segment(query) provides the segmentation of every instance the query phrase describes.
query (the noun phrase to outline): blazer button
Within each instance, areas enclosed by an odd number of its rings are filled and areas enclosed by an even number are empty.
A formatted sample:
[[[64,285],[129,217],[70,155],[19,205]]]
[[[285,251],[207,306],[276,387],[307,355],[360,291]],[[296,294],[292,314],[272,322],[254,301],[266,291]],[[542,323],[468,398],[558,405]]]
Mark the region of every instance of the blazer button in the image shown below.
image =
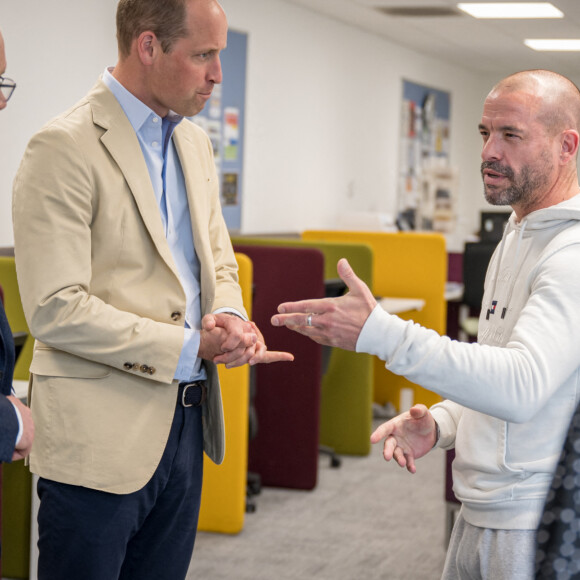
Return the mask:
[[[151,375],[155,374],[156,371],[155,367],[148,367],[148,373]]]
[[[127,362],[123,365],[125,369],[130,370],[133,368],[133,363]]]
[[[138,371],[140,367],[140,364],[138,363],[133,363],[132,368],[134,371]]]
[[[149,367],[147,365],[143,364],[142,366],[141,364],[140,371],[143,373],[147,373],[149,371]]]
[[[182,313],[179,311],[174,311],[171,315],[172,320],[177,321],[181,319]]]

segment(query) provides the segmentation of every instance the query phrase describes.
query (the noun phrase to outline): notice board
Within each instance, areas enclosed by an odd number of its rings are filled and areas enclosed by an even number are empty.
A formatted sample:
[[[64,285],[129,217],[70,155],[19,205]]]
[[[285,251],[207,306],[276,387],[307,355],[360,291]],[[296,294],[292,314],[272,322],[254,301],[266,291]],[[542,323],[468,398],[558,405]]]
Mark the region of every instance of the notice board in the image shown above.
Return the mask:
[[[243,177],[246,81],[247,51],[247,34],[228,30],[227,48],[220,54],[223,76],[223,82],[219,85],[215,85],[212,96],[202,111],[190,119],[207,132],[212,142],[218,175],[220,182],[220,198],[224,216],[228,229],[234,233],[240,230],[243,195]]]

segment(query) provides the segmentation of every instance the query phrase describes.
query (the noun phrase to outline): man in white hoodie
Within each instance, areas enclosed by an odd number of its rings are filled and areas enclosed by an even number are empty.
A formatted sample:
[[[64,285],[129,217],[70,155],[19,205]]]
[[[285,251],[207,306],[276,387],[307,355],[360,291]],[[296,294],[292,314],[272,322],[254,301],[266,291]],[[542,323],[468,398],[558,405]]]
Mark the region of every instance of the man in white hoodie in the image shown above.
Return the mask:
[[[457,450],[453,466],[454,492],[463,504],[448,550],[443,578],[527,579],[533,576],[536,530],[571,416],[580,398],[580,200],[576,158],[579,146],[580,92],[568,79],[549,71],[537,70],[513,74],[496,85],[486,99],[479,128],[483,141],[481,169],[486,200],[495,205],[511,205],[514,211],[488,268],[477,344],[458,342],[384,312],[344,259],[338,263],[338,272],[351,291],[342,298],[281,304],[271,323],[287,326],[321,343],[376,355],[384,360],[388,369],[443,396],[447,400],[430,408],[419,405],[380,426],[370,437],[374,444],[384,439],[384,457],[415,473],[415,461],[435,447]]]

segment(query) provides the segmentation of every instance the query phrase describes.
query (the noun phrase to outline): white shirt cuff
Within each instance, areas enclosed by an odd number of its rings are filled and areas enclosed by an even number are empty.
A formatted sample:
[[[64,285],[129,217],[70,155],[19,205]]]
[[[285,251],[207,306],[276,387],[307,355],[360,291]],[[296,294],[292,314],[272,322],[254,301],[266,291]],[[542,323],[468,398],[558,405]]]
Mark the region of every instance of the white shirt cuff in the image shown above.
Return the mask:
[[[23,434],[23,422],[21,414],[17,406],[12,403],[13,406],[18,420],[19,428],[15,444],[16,446],[19,443]]]

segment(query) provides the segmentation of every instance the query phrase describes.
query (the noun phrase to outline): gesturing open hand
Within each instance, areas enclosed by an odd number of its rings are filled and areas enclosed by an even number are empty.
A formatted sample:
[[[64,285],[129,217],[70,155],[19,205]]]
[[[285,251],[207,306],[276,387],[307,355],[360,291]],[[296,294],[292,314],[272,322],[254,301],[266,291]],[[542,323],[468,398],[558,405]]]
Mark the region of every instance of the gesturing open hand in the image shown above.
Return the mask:
[[[325,298],[283,303],[278,306],[278,314],[273,316],[271,321],[274,326],[285,326],[310,338],[316,342],[349,350],[355,350],[358,337],[366,320],[376,305],[376,301],[367,285],[357,277],[346,259],[342,259],[338,262],[337,270],[340,277],[345,283],[349,290],[346,295],[335,298]]]

